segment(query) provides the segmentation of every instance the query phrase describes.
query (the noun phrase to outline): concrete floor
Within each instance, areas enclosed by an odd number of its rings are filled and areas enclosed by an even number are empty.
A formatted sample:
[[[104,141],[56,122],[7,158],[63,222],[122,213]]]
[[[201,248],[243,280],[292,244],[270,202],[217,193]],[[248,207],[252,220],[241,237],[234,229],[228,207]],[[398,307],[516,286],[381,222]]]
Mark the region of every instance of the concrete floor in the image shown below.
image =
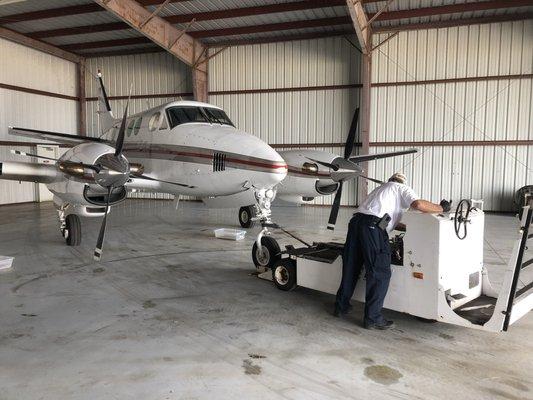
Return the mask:
[[[523,318],[508,333],[494,334],[443,324],[424,324],[407,315],[389,312],[398,327],[388,332],[366,331],[360,327],[361,304],[357,304],[354,316],[347,320],[338,320],[329,315],[334,297],[303,289],[287,293],[275,289],[271,283],[254,278],[250,254],[253,233],[240,243],[213,239],[212,229],[223,226],[236,226],[236,212],[209,210],[199,203],[181,203],[177,212],[173,203],[135,200],[115,208],[111,214],[103,261],[97,265],[91,258],[100,220],[84,220],[84,243],[78,248],[66,248],[58,232],[56,216],[51,204],[31,204],[0,207],[0,254],[15,256],[14,270],[0,274],[0,399],[236,399],[400,399],[533,399],[533,313]],[[489,215],[486,224],[486,262],[496,277],[508,259],[515,226],[514,217]],[[276,219],[311,240],[332,239],[324,230],[328,208],[275,208]],[[342,240],[351,210],[342,208],[335,238]]]

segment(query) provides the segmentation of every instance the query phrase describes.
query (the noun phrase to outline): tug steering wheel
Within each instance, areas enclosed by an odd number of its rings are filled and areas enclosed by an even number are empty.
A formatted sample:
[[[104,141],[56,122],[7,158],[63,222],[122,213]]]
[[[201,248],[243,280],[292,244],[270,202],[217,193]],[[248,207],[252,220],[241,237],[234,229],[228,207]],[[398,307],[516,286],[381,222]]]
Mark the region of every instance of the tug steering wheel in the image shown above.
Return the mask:
[[[470,212],[473,208],[470,201],[466,199],[462,199],[458,204],[455,212],[454,221],[454,225],[456,236],[461,240],[465,239],[467,235],[467,226],[466,224],[470,222],[469,217]],[[466,212],[465,209],[465,204],[466,206]]]

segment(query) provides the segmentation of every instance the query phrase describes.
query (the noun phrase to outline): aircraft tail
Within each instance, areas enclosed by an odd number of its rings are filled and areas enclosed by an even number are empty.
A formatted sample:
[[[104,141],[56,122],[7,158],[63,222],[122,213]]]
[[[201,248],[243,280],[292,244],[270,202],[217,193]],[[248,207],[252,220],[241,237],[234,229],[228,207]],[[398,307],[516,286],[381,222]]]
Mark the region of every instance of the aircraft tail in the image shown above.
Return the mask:
[[[112,127],[118,121],[113,115],[109,101],[102,78],[101,71],[98,71],[97,78],[99,82],[98,97],[98,110],[97,112],[99,116],[101,132],[102,134]]]

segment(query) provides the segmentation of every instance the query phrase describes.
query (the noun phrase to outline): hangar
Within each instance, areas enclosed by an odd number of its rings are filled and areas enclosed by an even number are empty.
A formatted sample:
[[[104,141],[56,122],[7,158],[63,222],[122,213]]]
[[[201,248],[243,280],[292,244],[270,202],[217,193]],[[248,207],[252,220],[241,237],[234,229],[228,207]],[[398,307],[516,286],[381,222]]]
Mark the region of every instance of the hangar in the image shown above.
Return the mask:
[[[533,274],[528,248],[533,170],[533,0],[282,0],[4,0],[0,2],[0,355],[2,399],[46,398],[236,398],[409,398],[528,399],[533,391],[532,368]],[[396,322],[390,330],[375,330],[363,319],[365,282],[373,280],[369,258],[354,293],[353,312],[335,319],[333,306],[349,245],[362,246],[346,235],[354,211],[378,218],[365,203],[396,171],[416,195],[439,209],[412,209],[403,214],[407,232],[390,231],[392,255],[387,251],[391,276],[383,314]],[[213,231],[237,240],[219,240]]]

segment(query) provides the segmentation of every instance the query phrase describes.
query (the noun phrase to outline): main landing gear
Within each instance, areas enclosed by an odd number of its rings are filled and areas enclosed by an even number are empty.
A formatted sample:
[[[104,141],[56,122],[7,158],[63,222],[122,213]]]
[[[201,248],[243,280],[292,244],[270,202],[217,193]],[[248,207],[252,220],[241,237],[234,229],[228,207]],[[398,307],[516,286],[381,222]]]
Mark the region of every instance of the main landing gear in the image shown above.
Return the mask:
[[[75,214],[71,214],[65,215],[65,210],[63,209],[58,210],[60,223],[60,231],[65,241],[68,246],[80,246],[82,238],[81,221],[79,216]]]

